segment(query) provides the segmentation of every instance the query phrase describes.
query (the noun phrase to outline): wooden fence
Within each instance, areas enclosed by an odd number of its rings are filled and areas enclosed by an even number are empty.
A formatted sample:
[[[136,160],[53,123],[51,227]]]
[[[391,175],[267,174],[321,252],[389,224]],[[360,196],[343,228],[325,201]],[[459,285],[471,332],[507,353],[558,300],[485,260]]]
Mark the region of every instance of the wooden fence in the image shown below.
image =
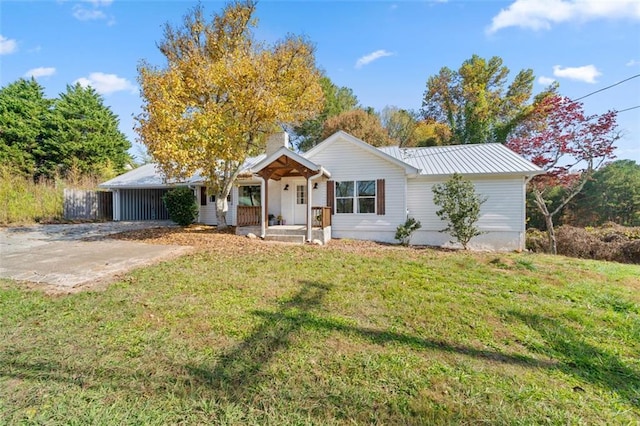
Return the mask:
[[[64,189],[64,218],[71,220],[77,219],[88,220],[112,220],[113,216],[113,193],[104,191],[80,190],[76,189]]]

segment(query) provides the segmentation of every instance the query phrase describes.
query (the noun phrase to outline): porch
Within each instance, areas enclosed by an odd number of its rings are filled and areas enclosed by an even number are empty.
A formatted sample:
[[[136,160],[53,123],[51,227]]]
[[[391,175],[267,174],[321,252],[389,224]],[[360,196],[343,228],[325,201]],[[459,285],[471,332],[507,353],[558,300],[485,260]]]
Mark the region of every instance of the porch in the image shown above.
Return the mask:
[[[246,234],[251,232],[265,239],[310,242],[316,239],[325,244],[331,237],[331,208],[327,206],[313,206],[314,198],[318,204],[329,204],[324,188],[324,181],[332,176],[327,170],[290,150],[286,146],[282,146],[270,154],[268,149],[266,158],[251,169],[252,178],[246,183],[238,186],[243,194],[238,203],[236,213],[236,232]],[[277,215],[278,222],[274,224],[273,215]],[[259,194],[259,200],[255,199],[255,194]],[[244,228],[255,227],[252,231]],[[314,233],[314,228],[319,231]],[[260,184],[255,185],[252,181]]]
[[[264,240],[299,243],[302,244],[308,239],[309,235],[306,225],[282,225],[284,224],[270,225],[265,225]],[[247,235],[251,233],[260,236],[262,232],[263,221],[261,216],[262,206],[237,206],[237,220],[236,235]],[[323,206],[311,207],[311,216],[312,220],[311,235],[310,241],[318,240],[325,244],[331,239],[331,211],[329,207]]]

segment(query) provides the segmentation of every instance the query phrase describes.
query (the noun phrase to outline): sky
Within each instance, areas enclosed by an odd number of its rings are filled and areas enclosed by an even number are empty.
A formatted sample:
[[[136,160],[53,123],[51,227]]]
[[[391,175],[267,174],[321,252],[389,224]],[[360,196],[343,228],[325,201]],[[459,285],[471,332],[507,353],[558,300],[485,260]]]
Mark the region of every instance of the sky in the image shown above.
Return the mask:
[[[477,0],[399,1],[284,1],[260,0],[257,6],[258,25],[254,32],[258,40],[272,43],[291,33],[306,36],[316,45],[316,63],[336,85],[351,88],[362,106],[381,110],[386,106],[417,110],[421,107],[427,80],[443,67],[455,69],[475,54],[487,59],[498,55],[510,70],[509,81],[522,69],[532,69],[536,77],[534,93],[541,91],[553,81],[559,82],[559,93],[574,99],[582,98],[587,114],[601,114],[612,109],[619,111],[617,120],[622,137],[617,143],[616,158],[633,160],[640,164],[640,0],[534,0],[488,1]],[[91,85],[104,97],[104,102],[120,118],[120,129],[134,145],[131,153],[137,157],[142,151],[133,128],[142,103],[137,86],[137,67],[141,59],[158,66],[166,64],[156,45],[162,39],[164,23],[178,24],[196,1],[70,0],[29,1],[1,0],[0,5],[0,86],[4,87],[22,77],[37,79],[51,99],[65,90],[67,84]],[[222,12],[226,2],[202,0],[207,15]]]

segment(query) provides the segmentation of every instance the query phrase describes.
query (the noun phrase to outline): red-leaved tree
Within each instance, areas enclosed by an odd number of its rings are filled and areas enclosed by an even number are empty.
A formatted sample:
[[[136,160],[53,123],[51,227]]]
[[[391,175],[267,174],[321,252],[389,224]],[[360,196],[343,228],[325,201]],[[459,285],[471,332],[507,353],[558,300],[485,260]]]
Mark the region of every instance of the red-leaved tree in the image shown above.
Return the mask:
[[[557,254],[557,248],[553,222],[554,217],[582,190],[586,182],[597,169],[607,161],[614,158],[615,142],[620,136],[616,129],[616,111],[609,111],[601,115],[585,115],[582,103],[557,95],[550,95],[539,101],[529,117],[512,137],[508,139],[507,146],[525,157],[546,171],[544,175],[538,175],[530,181],[529,188],[533,194],[535,203],[544,217],[547,229],[550,252]],[[551,209],[550,202],[547,198],[547,191],[561,185],[564,195],[558,204]]]

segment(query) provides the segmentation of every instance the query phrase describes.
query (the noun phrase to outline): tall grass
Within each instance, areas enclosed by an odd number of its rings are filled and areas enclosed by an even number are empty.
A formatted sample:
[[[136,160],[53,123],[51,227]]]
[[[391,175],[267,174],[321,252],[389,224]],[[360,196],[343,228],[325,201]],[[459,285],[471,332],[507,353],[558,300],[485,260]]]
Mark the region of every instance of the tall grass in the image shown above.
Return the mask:
[[[43,180],[39,182],[35,182],[31,179],[13,174],[7,168],[1,167],[0,172],[0,225],[15,224],[22,224],[54,220],[63,217],[63,182],[49,181]]]

